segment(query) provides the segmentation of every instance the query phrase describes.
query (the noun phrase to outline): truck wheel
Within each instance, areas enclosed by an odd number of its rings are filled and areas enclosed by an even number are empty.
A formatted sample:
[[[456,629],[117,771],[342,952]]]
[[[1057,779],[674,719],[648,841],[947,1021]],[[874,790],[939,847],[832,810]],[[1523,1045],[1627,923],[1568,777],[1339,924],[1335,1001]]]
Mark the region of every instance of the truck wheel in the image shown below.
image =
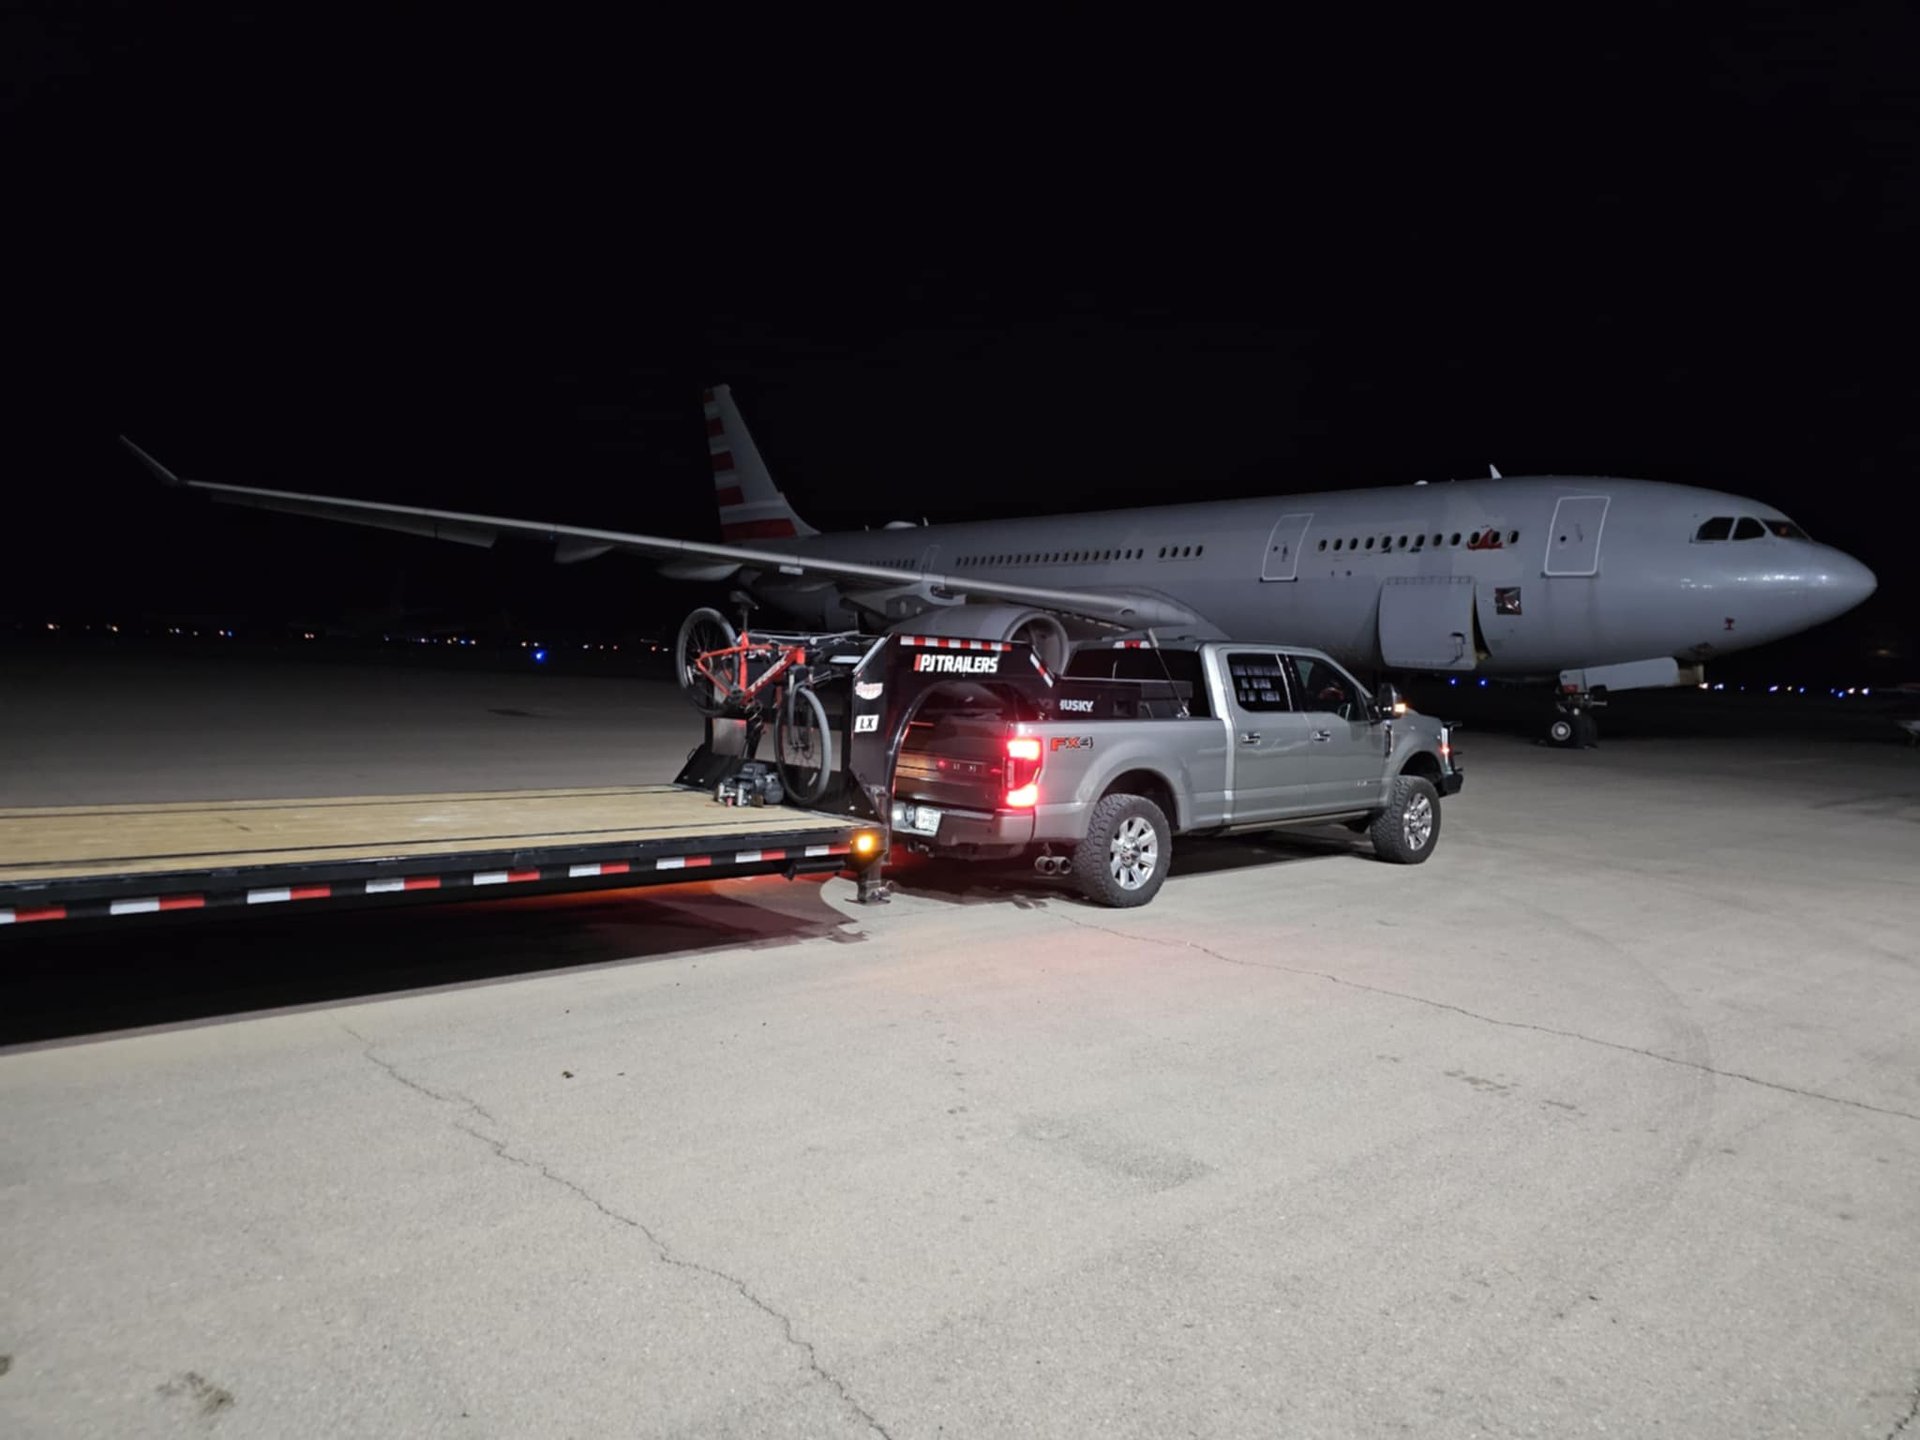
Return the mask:
[[[1171,849],[1170,827],[1162,810],[1148,798],[1132,794],[1114,794],[1103,798],[1093,810],[1087,833],[1074,850],[1070,870],[1084,896],[1096,904],[1112,908],[1130,908],[1146,904],[1155,896],[1164,880]]]
[[[1377,857],[1394,863],[1417,864],[1426,860],[1432,852],[1439,836],[1441,817],[1437,791],[1430,781],[1418,775],[1403,775],[1393,781],[1389,804],[1377,817],[1370,828],[1370,835]]]

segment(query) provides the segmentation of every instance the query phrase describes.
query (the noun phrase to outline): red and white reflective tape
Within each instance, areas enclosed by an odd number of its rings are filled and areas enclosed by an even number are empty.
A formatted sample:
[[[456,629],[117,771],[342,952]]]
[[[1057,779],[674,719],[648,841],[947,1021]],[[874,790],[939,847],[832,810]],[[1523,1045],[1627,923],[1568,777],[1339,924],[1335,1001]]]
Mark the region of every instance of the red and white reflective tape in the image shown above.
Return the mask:
[[[1051,688],[1054,684],[1054,679],[1036,653],[1029,652],[1030,661],[1045,683]]]
[[[110,903],[109,915],[138,914],[205,908],[207,898],[202,895],[172,895],[165,896],[115,900]]]
[[[333,892],[332,885],[318,885],[298,886],[249,890],[246,895],[247,904],[275,903],[301,900],[330,898]]]
[[[901,645],[916,647],[1001,652],[1009,651],[1014,647],[1006,642],[932,636],[901,636]]]
[[[541,878],[541,872],[536,868],[532,869],[480,872],[474,872],[471,877],[471,883],[476,886],[536,881]]]
[[[608,861],[569,865],[568,870],[568,878],[575,878],[629,873],[632,867],[628,861]]]
[[[392,893],[415,890],[438,889],[442,887],[442,877],[424,875],[373,880],[365,882],[365,894]]]
[[[33,908],[0,908],[0,924],[28,923],[67,918],[67,909],[61,906],[48,906]]]

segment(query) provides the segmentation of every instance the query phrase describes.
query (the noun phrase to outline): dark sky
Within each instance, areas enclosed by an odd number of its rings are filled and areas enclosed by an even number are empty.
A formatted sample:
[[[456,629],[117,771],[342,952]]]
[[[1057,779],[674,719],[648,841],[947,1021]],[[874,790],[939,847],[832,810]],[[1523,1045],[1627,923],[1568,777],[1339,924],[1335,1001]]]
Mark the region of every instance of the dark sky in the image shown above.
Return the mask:
[[[1138,26],[1090,11],[1042,22],[1010,12],[890,13],[771,29],[745,8],[559,28],[534,10],[502,23],[370,13],[35,4],[0,19],[10,150],[22,163],[9,209],[18,376],[6,480],[18,557],[0,586],[0,613],[17,619],[90,607],[326,614],[403,595],[412,604],[547,614],[669,607],[633,561],[555,566],[163,498],[112,442],[124,430],[189,475],[713,536],[698,387],[729,380],[781,485],[820,527],[1358,486],[1503,472],[1608,473],[1713,485],[1766,499],[1876,568],[1884,588],[1848,638],[1909,630],[1920,596],[1908,572],[1919,465],[1920,19],[1904,5],[1667,7],[1467,27],[1453,12],[1410,26],[1377,10],[1333,23],[1166,11]]]

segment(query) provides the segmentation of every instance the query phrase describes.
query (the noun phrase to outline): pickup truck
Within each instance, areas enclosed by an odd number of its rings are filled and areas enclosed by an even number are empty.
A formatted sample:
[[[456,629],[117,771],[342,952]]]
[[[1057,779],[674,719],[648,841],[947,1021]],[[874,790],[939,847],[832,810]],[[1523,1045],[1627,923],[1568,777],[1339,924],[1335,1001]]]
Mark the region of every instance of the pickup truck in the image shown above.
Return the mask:
[[[1369,836],[1376,856],[1402,865],[1425,862],[1439,838],[1442,799],[1464,784],[1450,724],[1410,712],[1390,685],[1372,694],[1325,653],[1285,645],[1199,642],[1171,646],[1130,640],[1078,650],[1064,675],[1051,675],[1036,661],[989,675],[957,675],[919,697],[893,747],[890,827],[892,844],[958,858],[1003,859],[1034,852],[1041,873],[1070,875],[1090,901],[1128,908],[1150,902],[1165,879],[1175,835],[1217,835],[1304,824],[1340,823]]]

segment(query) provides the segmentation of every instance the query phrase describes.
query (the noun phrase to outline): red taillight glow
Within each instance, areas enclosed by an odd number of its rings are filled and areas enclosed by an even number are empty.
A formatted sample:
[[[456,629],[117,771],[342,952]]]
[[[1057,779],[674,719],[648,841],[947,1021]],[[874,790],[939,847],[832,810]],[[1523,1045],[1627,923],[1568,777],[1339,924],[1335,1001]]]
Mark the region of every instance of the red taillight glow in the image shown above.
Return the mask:
[[[1037,805],[1039,796],[1037,781],[1041,766],[1042,748],[1040,738],[1031,736],[1013,736],[1006,741],[1007,760],[1005,770],[1006,790],[1004,804],[1009,808],[1032,808]]]

